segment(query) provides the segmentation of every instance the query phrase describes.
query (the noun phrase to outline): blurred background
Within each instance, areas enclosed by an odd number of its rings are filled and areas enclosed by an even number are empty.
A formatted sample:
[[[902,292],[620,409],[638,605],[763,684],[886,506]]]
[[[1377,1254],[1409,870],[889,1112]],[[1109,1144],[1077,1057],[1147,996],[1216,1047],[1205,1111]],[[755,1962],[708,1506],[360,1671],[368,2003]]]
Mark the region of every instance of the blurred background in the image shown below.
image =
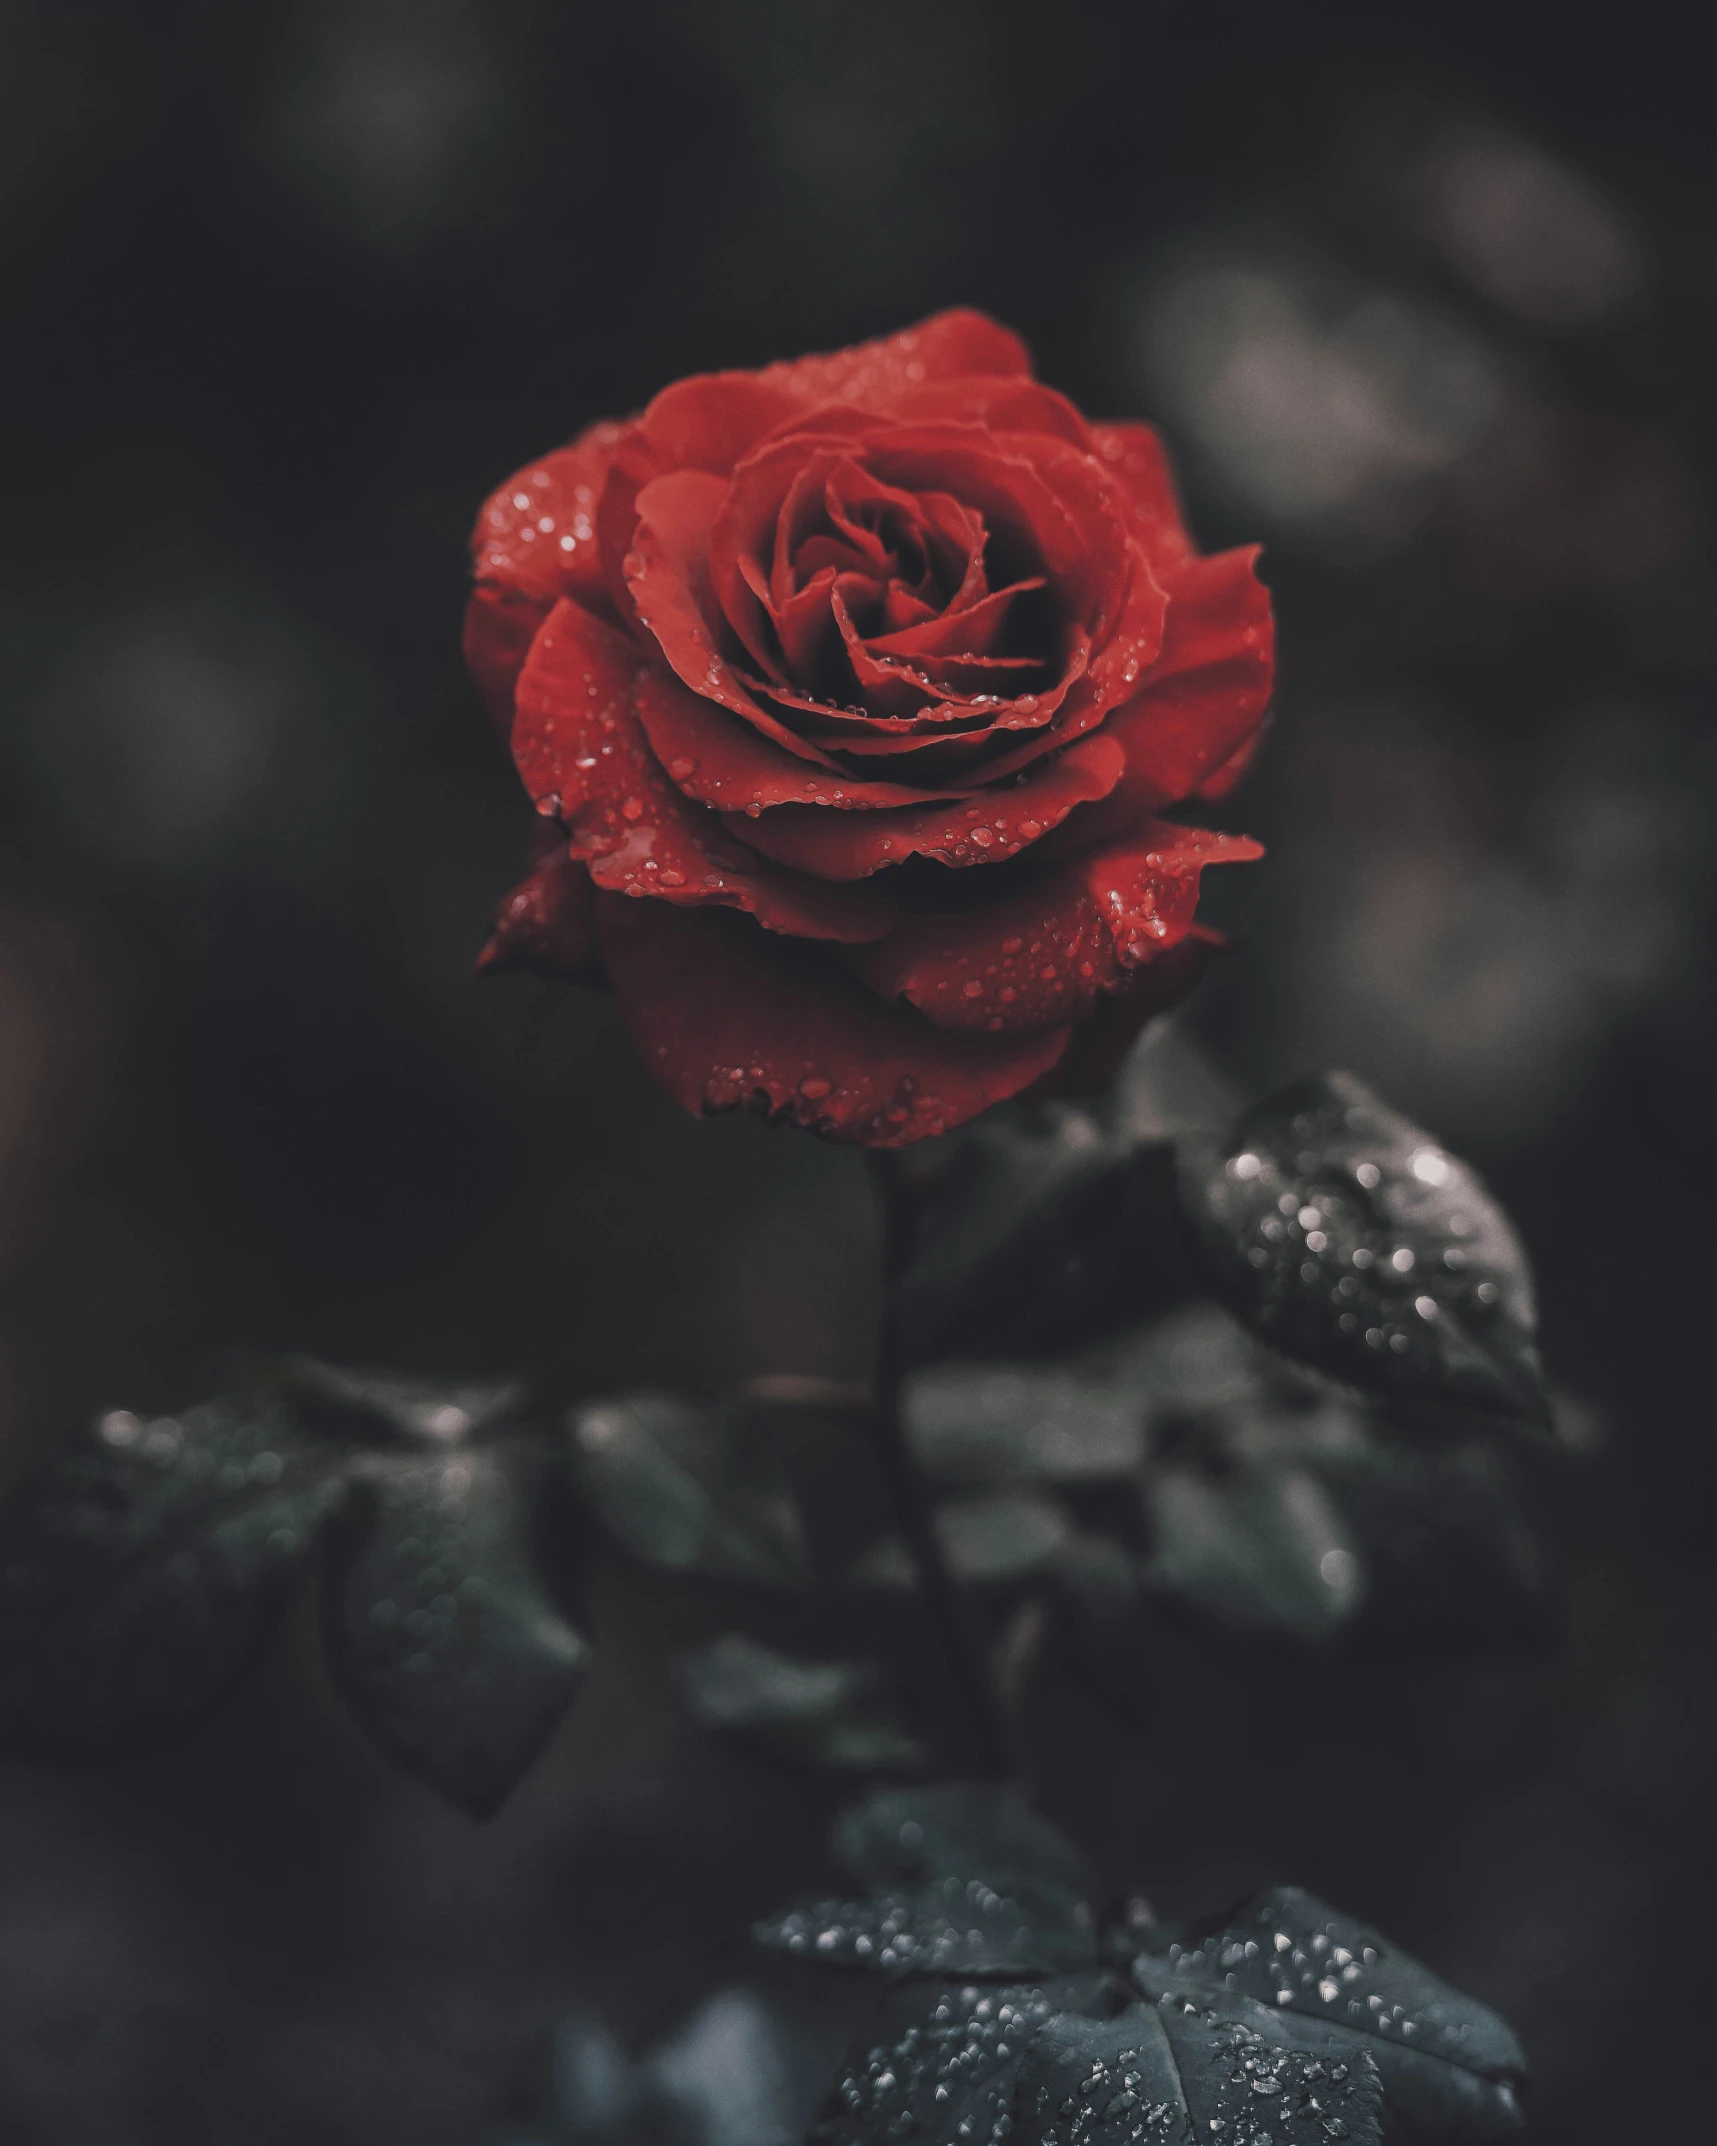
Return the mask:
[[[1480,1165],[1516,1212],[1540,1267],[1548,1352],[1580,1451],[1551,1492],[1571,1596],[1566,1646],[1536,1663],[1279,1676],[1165,1695],[1160,1728],[1128,1740],[1066,1701],[1048,1725],[1043,1800],[1090,1839],[1110,1879],[1180,1909],[1295,1877],[1374,1921],[1517,2022],[1534,2057],[1537,2135],[1560,2146],[1659,2132],[1703,2091],[1674,1989],[1696,1973],[1713,1867],[1712,1242],[1717,605],[1711,537],[1717,163],[1693,10],[1297,5],[776,0],[289,0],[242,10],[191,0],[0,0],[0,546],[0,1467],[13,1476],[96,1407],[182,1404],[233,1343],[435,1370],[529,1369],[557,1396],[784,1371],[863,1375],[877,1236],[858,1159],[736,1119],[698,1126],[651,1093],[599,997],[468,973],[531,819],[457,660],[466,532],[481,496],[517,463],[684,372],[836,345],[965,301],[1022,329],[1045,376],[1095,414],[1150,416],[1168,433],[1205,546],[1262,538],[1283,632],[1277,726],[1228,817],[1269,843],[1269,861],[1212,889],[1239,948],[1203,989],[1191,1025],[1241,1086],[1256,1093],[1312,1063],[1346,1064]],[[448,2146],[472,2138],[531,2038],[580,2010],[602,2064],[670,2038],[693,2072],[735,1930],[812,1875],[826,1798],[694,1740],[664,1697],[635,1580],[603,1569],[593,1685],[502,1817],[481,1829],[389,1773],[329,1699],[301,1634],[193,1750],[105,1775],[0,1774],[0,2134],[10,2146]],[[786,1994],[803,2047],[839,2049],[849,2000]]]

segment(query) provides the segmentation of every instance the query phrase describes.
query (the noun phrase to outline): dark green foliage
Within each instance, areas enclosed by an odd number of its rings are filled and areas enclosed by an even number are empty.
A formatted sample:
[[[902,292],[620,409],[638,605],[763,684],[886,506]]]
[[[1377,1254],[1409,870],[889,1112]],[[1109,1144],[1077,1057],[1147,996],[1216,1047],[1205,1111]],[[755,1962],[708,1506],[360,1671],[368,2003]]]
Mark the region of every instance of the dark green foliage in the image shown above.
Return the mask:
[[[1248,2021],[1220,2002],[1143,2004],[1134,2000],[1110,2016],[1094,2018],[1066,2011],[1044,2023],[1027,2047],[1015,2099],[1015,2130],[1024,2146],[1208,2146],[1213,2139],[1231,2146],[1329,2146],[1375,2146],[1382,2136],[1382,2088],[1376,2066],[1364,2052],[1332,2057],[1325,2037],[1297,2033],[1294,2023],[1270,2014]]]
[[[1542,1424],[1549,1416],[1535,1345],[1536,1313],[1526,1257],[1504,1213],[1470,1169],[1348,1074],[1326,1073],[1300,1080],[1248,1111],[1220,1144],[1183,1143],[1178,1181],[1202,1276],[1276,1347],[1374,1391],[1455,1402]]]
[[[150,1422],[116,1410],[64,1452],[11,1512],[0,1552],[0,1753],[24,1759],[114,1758],[154,1748],[198,1724],[227,1698],[273,1627],[289,1587],[346,1491],[336,1457],[308,1438],[279,1404],[218,1401]]]
[[[1162,1952],[1140,1955],[1133,1976],[1146,1996],[1197,2003],[1226,2002],[1275,2019],[1288,2014],[1330,2035],[1331,2046],[1368,2051],[1379,2069],[1389,2103],[1402,2112],[1406,2135],[1426,2141],[1487,2140],[1508,2136],[1522,2127],[1516,2092],[1525,2072],[1525,2057],[1514,2034],[1496,2014],[1454,1990],[1364,1924],[1330,1909],[1299,1888],[1283,1887],[1259,1895],[1219,1922]]]
[[[543,1557],[544,1520],[554,1487],[546,1453],[521,1441],[378,1465],[359,1482],[324,1565],[322,1617],[330,1665],[354,1706],[385,1750],[480,1817],[493,1813],[529,1766],[579,1688],[591,1651],[555,1598]]]
[[[1160,1301],[1183,1286],[1171,1222],[1170,1151],[1162,1143],[1141,1140],[1096,1108],[1060,1103],[1036,1107],[1004,1105],[944,1140],[907,1150],[892,1162],[895,1209],[907,1242],[887,1313],[891,1348],[900,1367],[996,1351],[1033,1355],[1057,1352],[1136,1317],[1146,1301]]]
[[[779,1458],[760,1424],[741,1408],[707,1409],[669,1395],[637,1394],[592,1402],[574,1411],[568,1421],[568,1448],[579,1489],[610,1532],[644,1562],[705,1577],[791,1587],[803,1584],[808,1575],[807,1551],[799,1513]]]
[[[971,1580],[1038,1578],[1051,1584],[1063,1653],[1085,1680],[1130,1705],[1140,1697],[1153,1620],[1168,1612],[1239,1633],[1366,1654],[1453,1653],[1541,1642],[1552,1628],[1548,1574],[1518,1508],[1511,1458],[1487,1432],[1486,1418],[1414,1424],[1260,1345],[1233,1315],[1208,1301],[1187,1303],[1154,1323],[1052,1367],[1028,1363],[936,1366],[908,1382],[904,1408],[914,1454],[943,1491],[940,1520],[952,1563]],[[972,1516],[1031,1506],[1036,1557],[986,1561],[963,1544]]]
[[[929,1762],[925,1748],[907,1729],[878,1664],[872,1661],[816,1661],[785,1655],[741,1633],[729,1632],[674,1662],[675,1677],[688,1713],[701,1725],[762,1754],[834,1772],[881,1774],[921,1772]]]
[[[528,1765],[575,1692],[588,1651],[550,1586],[541,1538],[557,1512],[554,1449],[518,1417],[517,1386],[436,1385],[296,1360],[265,1370],[249,1391],[148,1423],[117,1410],[64,1450],[9,1514],[0,1566],[0,1747],[9,1757],[117,1759],[158,1747],[193,1729],[230,1697],[277,1620],[293,1581],[314,1555],[323,1559],[323,1626],[332,1670],[361,1719],[390,1754],[476,1813],[494,1810]]]
[[[807,1902],[757,1927],[756,1937],[770,1948],[892,1975],[936,1975],[1010,1978],[1092,1965],[1097,1957],[1092,1875],[1070,1842],[1030,1810],[1017,1788],[977,1783],[960,1783],[880,1794],[850,1807],[837,1821],[832,1841],[838,1861],[869,1889],[859,1897]]]
[[[1518,2128],[1523,2055],[1505,2024],[1364,1927],[1292,1888],[1264,1894],[1203,1932],[1138,1955],[1125,1971],[1103,1972],[1094,1953],[1046,1966],[1065,1880],[1083,1869],[1075,1850],[1004,1791],[956,1786],[872,1800],[837,1827],[836,1852],[872,1871],[990,1889],[970,1912],[972,1962],[951,1960],[898,1892],[840,1905],[818,1929],[811,1910],[764,1928],[765,1941],[835,1965],[887,1966],[899,1983],[853,2052],[810,2136],[821,2146],[879,2146],[909,2136],[924,2146],[1003,2146],[1343,2146],[1401,2139],[1429,2146],[1498,2139]],[[982,1912],[1018,1876],[1039,1889],[1034,1906],[1010,1903],[1014,1950],[1034,1955],[1030,1969],[1009,1971]]]

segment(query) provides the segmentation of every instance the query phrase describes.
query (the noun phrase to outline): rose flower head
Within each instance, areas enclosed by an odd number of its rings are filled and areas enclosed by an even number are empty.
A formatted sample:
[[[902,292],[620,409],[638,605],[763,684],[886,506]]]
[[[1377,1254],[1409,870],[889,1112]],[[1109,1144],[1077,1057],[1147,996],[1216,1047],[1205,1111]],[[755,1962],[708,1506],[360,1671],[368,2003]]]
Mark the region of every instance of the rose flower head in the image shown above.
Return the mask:
[[[1225,794],[1255,749],[1272,683],[1273,619],[1249,549],[1201,558],[1185,532],[1159,441],[1143,424],[1095,424],[1034,378],[1021,341],[982,315],[961,309],[842,353],[677,381],[631,422],[600,424],[509,478],[479,514],[464,649],[544,824],[534,869],[503,905],[483,962],[605,977],[654,1077],[690,1111],[751,1107],[841,1141],[889,1147],[940,1132],[1093,1059],[1093,1037],[1126,1032],[1183,993],[1212,935],[1193,921],[1202,866],[1258,856],[1257,844],[1158,817],[1169,807]]]

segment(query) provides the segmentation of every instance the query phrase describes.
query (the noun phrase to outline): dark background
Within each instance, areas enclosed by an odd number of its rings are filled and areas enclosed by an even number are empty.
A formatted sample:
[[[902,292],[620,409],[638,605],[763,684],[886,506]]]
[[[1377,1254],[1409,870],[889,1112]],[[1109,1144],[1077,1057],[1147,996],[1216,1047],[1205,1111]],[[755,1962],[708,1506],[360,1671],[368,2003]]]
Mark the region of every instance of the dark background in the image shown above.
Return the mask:
[[[1544,1489],[1570,1577],[1568,1644],[1550,1661],[1391,1671],[1166,1672],[1155,1725],[1122,1738],[1068,1697],[1042,1703],[1043,1800],[1091,1840],[1109,1877],[1180,1909],[1295,1876],[1373,1920],[1517,2021],[1535,2058],[1537,2135],[1558,2144],[1663,2135],[1699,2092],[1693,1991],[1713,1860],[1711,1300],[1714,589],[1710,541],[1717,175],[1694,11],[1016,3],[339,0],[272,7],[0,0],[0,1448],[12,1473],[96,1406],[175,1406],[232,1342],[426,1369],[530,1368],[556,1394],[789,1369],[859,1375],[875,1300],[875,1230],[859,1160],[739,1119],[699,1126],[654,1096],[596,996],[468,973],[530,817],[457,662],[465,535],[479,498],[519,461],[682,373],[837,344],[967,301],[1021,328],[1047,377],[1089,409],[1163,424],[1207,545],[1263,537],[1283,630],[1276,732],[1230,815],[1271,847],[1218,896],[1241,947],[1201,994],[1193,1025],[1246,1089],[1345,1062],[1482,1166],[1517,1212],[1541,1270],[1548,1350],[1578,1453]],[[637,1581],[615,1565],[597,1578],[601,1666],[548,1756],[486,1829],[389,1774],[337,1708],[297,1627],[239,1709],[181,1755],[100,1775],[0,1777],[0,2136],[11,2146],[454,2146],[533,2032],[580,2000],[641,2046],[721,1977],[728,1934],[814,1871],[819,1799],[675,1726]]]

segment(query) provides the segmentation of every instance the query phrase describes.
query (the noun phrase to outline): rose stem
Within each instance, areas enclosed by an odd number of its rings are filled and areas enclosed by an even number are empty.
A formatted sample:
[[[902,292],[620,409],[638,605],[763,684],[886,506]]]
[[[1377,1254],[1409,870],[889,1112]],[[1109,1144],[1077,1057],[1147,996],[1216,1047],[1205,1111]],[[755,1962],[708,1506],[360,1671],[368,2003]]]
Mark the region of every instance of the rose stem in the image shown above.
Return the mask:
[[[1016,1775],[1015,1745],[993,1676],[988,1638],[976,1606],[950,1570],[935,1524],[931,1502],[906,1437],[899,1399],[903,1373],[896,1360],[886,1311],[877,1372],[873,1425],[878,1466],[897,1527],[913,1562],[919,1595],[936,1634],[957,1701],[973,1768],[981,1777],[1006,1780]],[[891,1281],[905,1263],[904,1207],[886,1157],[878,1154],[876,1175],[884,1201],[886,1271]]]

